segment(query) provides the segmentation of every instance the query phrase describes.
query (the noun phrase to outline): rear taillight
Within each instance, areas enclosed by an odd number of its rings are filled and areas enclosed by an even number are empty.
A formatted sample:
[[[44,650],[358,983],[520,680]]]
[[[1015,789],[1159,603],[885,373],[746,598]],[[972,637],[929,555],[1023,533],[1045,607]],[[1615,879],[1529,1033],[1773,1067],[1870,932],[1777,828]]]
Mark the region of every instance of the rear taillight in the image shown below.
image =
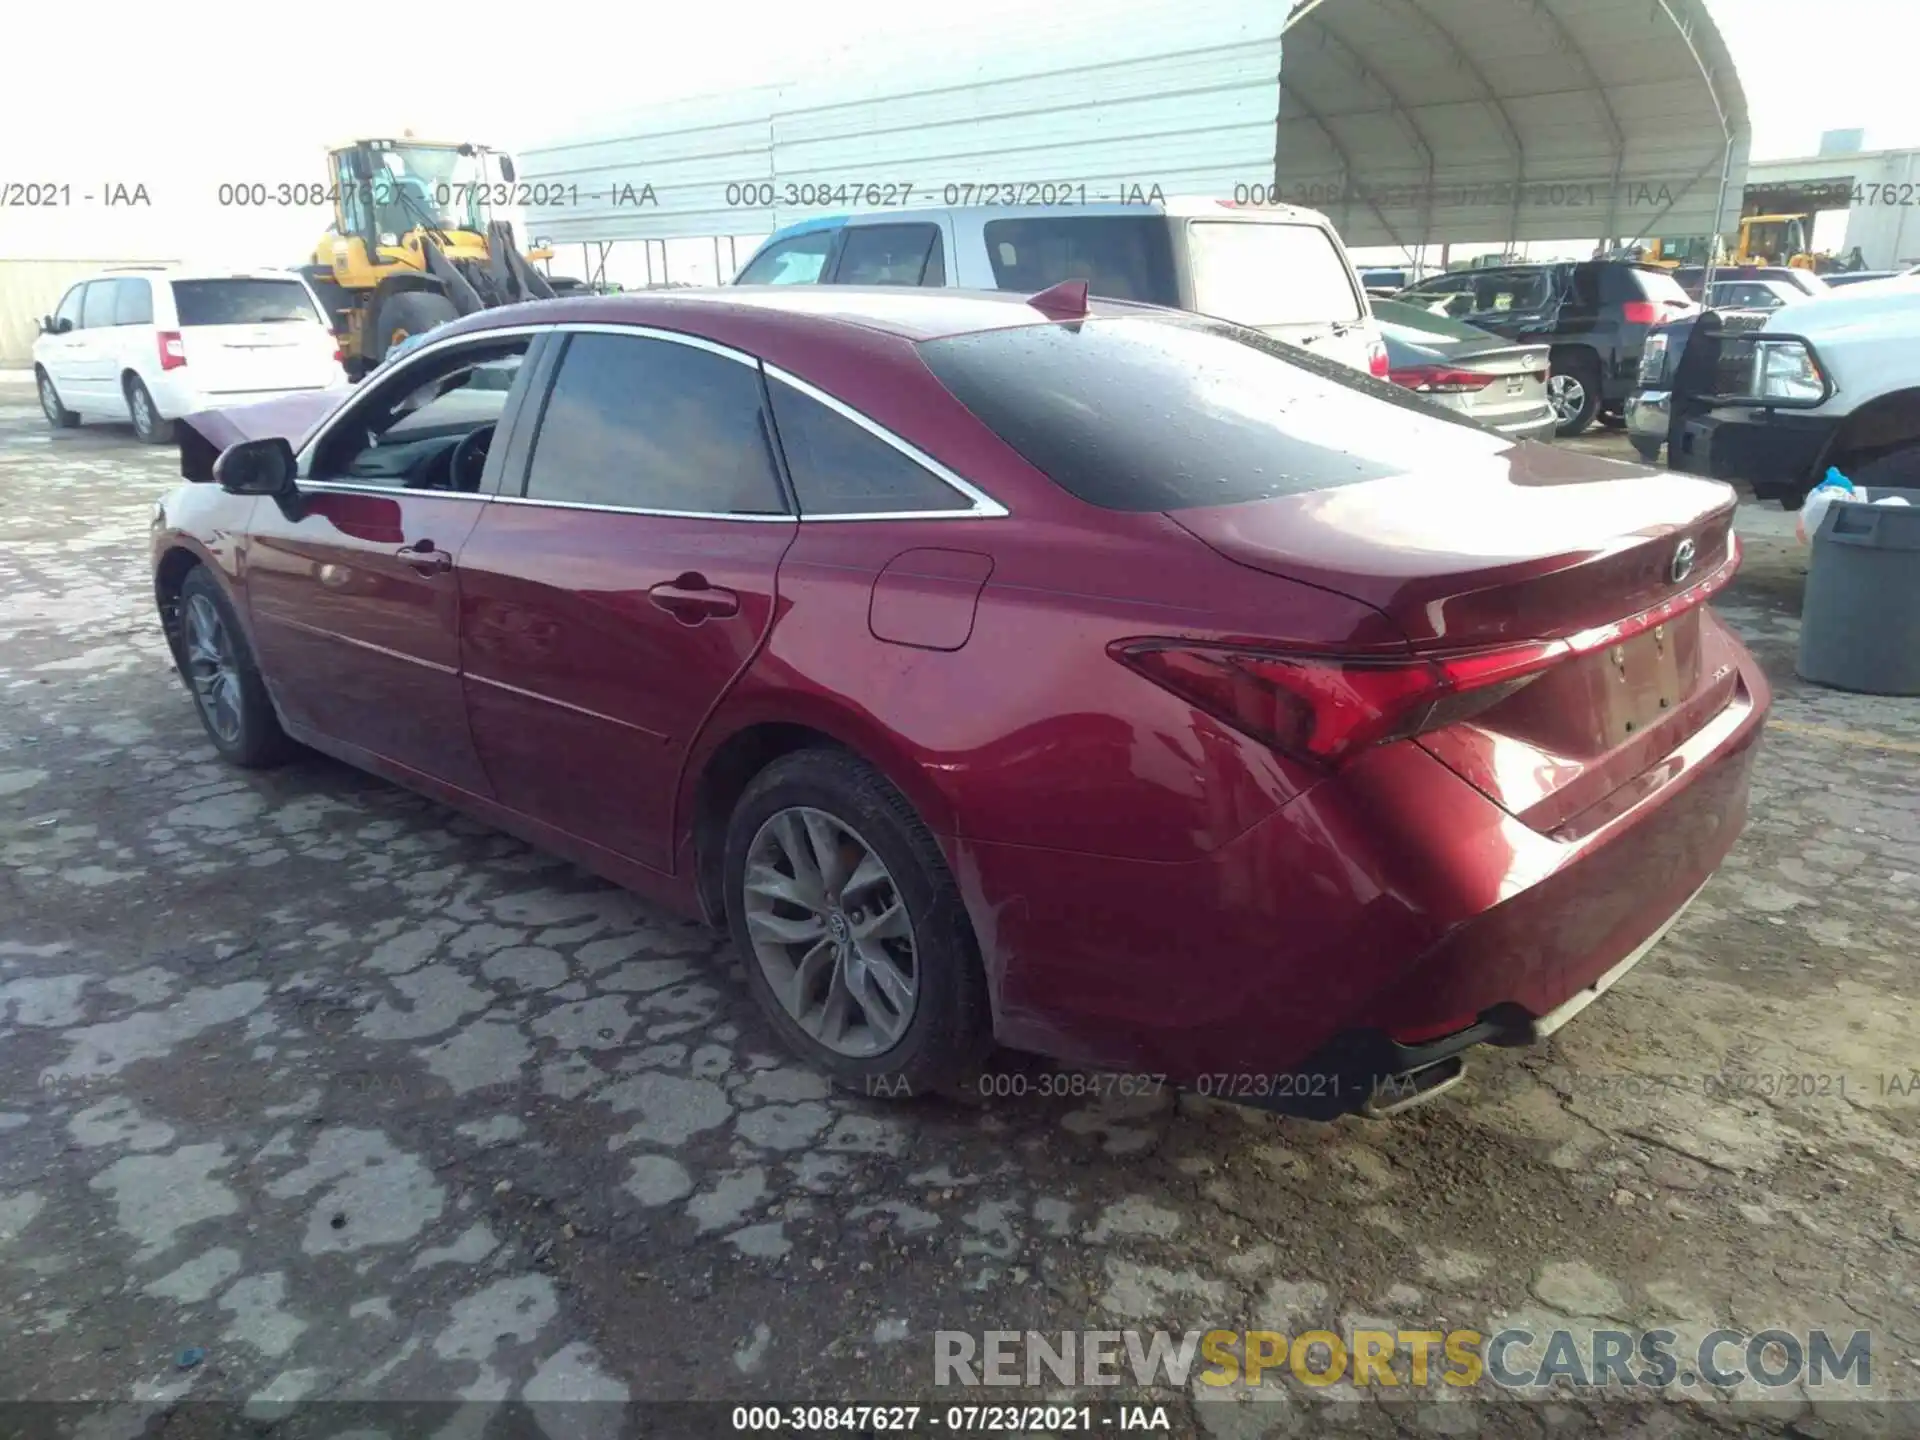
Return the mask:
[[[1661,306],[1652,301],[1637,300],[1625,302],[1623,306],[1623,318],[1627,324],[1650,325],[1659,323],[1666,317],[1662,315]]]
[[[340,364],[344,364],[345,358],[343,347],[336,346],[332,357],[335,363]]]
[[[1384,342],[1377,339],[1369,342],[1368,356],[1369,374],[1375,378],[1385,379],[1389,377],[1389,362],[1388,355]]]
[[[1439,366],[1411,366],[1391,371],[1389,377],[1395,384],[1423,393],[1459,393],[1483,390],[1492,383],[1493,376]]]
[[[1566,641],[1539,642],[1447,656],[1392,659],[1341,658],[1161,641],[1117,642],[1109,652],[1142,675],[1259,741],[1300,758],[1324,764],[1338,763],[1363,748],[1406,738],[1452,724],[1499,702],[1571,652]]]
[[[159,359],[162,371],[167,371],[184,366],[187,363],[182,336],[179,332],[159,332],[157,336]]]

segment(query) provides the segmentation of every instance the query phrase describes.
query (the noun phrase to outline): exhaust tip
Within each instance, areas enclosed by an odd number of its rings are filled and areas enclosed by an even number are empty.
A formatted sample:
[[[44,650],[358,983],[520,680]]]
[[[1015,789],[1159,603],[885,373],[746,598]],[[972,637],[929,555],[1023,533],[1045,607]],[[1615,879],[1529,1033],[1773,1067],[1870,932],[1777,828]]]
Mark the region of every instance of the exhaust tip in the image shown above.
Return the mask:
[[[1467,1073],[1464,1060],[1458,1056],[1450,1056],[1427,1066],[1400,1074],[1376,1078],[1371,1094],[1359,1113],[1370,1118],[1383,1119],[1398,1115],[1437,1098],[1458,1085]]]

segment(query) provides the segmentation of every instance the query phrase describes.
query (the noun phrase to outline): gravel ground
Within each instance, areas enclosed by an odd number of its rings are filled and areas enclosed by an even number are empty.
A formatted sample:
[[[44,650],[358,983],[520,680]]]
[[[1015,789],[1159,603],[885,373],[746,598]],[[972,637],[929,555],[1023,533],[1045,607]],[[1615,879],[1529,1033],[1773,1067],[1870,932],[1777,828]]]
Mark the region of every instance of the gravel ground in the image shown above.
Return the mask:
[[[1761,656],[1779,691],[1747,835],[1656,955],[1546,1047],[1480,1059],[1454,1093],[1395,1121],[1311,1126],[1170,1094],[891,1105],[835,1092],[786,1061],[751,1009],[728,945],[517,841],[329,760],[247,775],[218,764],[165,657],[149,596],[144,539],[150,503],[170,487],[172,458],[109,426],[51,435],[17,377],[0,385],[0,1236],[0,1399],[127,1402],[126,1425],[202,1400],[850,1400],[931,1395],[935,1330],[1233,1327],[1595,1325],[1871,1330],[1871,1402],[1799,1426],[1808,1435],[1872,1418],[1913,1435],[1883,1404],[1920,1397],[1920,1013],[1920,705],[1806,688],[1791,675],[1804,557],[1778,508],[1742,507],[1749,565],[1720,608]],[[1651,1402],[1578,1394],[1476,1410],[1439,1385],[1412,1399],[1288,1383],[1157,1392],[1170,1434],[1674,1434],[1704,1427],[1785,1433],[1803,1390],[1774,1412],[1741,1409],[1762,1391],[1679,1387]],[[549,1411],[553,1434],[605,1428],[617,1410]],[[1616,436],[1577,443],[1625,457]]]

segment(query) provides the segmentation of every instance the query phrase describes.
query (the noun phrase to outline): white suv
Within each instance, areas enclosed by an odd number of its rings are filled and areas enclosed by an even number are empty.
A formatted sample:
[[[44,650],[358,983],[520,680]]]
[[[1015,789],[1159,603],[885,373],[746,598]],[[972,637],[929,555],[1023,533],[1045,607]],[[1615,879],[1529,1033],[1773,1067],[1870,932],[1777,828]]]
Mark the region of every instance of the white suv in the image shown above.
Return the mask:
[[[1093,295],[1193,310],[1248,326],[1378,377],[1388,375],[1387,353],[1363,287],[1333,226],[1318,212],[1287,206],[1248,208],[1221,201],[1180,199],[1145,203],[1095,203],[1073,206],[964,206],[934,210],[882,210],[807,219],[777,231],[757,250],[732,283],[739,285],[803,283],[934,286],[1038,292],[1066,280],[1086,280]]]
[[[161,267],[122,267],[103,271],[71,286],[53,314],[44,318],[33,351],[36,385],[49,422],[60,428],[90,420],[131,421],[140,439],[155,444],[171,441],[174,419],[205,409],[238,405],[347,383],[337,343],[316,296],[300,276],[283,271],[197,272]]]

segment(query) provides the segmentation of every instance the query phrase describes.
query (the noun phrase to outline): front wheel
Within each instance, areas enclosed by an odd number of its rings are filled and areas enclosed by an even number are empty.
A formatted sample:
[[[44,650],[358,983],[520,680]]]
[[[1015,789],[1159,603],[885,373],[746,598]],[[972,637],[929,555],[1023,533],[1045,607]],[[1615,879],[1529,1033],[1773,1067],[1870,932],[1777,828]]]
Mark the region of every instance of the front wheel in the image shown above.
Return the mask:
[[[37,389],[42,410],[50,425],[56,428],[74,428],[80,424],[80,415],[65,408],[59,397],[56,387],[50,376],[42,369],[37,374]]]
[[[375,321],[374,341],[379,346],[376,362],[411,337],[422,334],[456,318],[459,312],[450,300],[434,291],[404,290],[390,295],[380,306]]]
[[[749,783],[728,825],[724,873],[728,925],[755,1000],[791,1050],[832,1078],[876,1096],[912,1096],[958,1085],[972,1073],[992,1047],[986,984],[970,922],[939,846],[905,797],[866,762],[837,749],[807,749],[780,758]]]
[[[1599,408],[1601,379],[1597,363],[1590,355],[1576,351],[1554,355],[1547,387],[1548,397],[1558,422],[1556,434],[1563,438],[1575,436],[1589,428]]]
[[[281,727],[234,610],[212,574],[198,566],[187,575],[178,599],[179,669],[193,694],[204,729],[223,757],[241,768],[267,768],[289,759],[295,747]]]

